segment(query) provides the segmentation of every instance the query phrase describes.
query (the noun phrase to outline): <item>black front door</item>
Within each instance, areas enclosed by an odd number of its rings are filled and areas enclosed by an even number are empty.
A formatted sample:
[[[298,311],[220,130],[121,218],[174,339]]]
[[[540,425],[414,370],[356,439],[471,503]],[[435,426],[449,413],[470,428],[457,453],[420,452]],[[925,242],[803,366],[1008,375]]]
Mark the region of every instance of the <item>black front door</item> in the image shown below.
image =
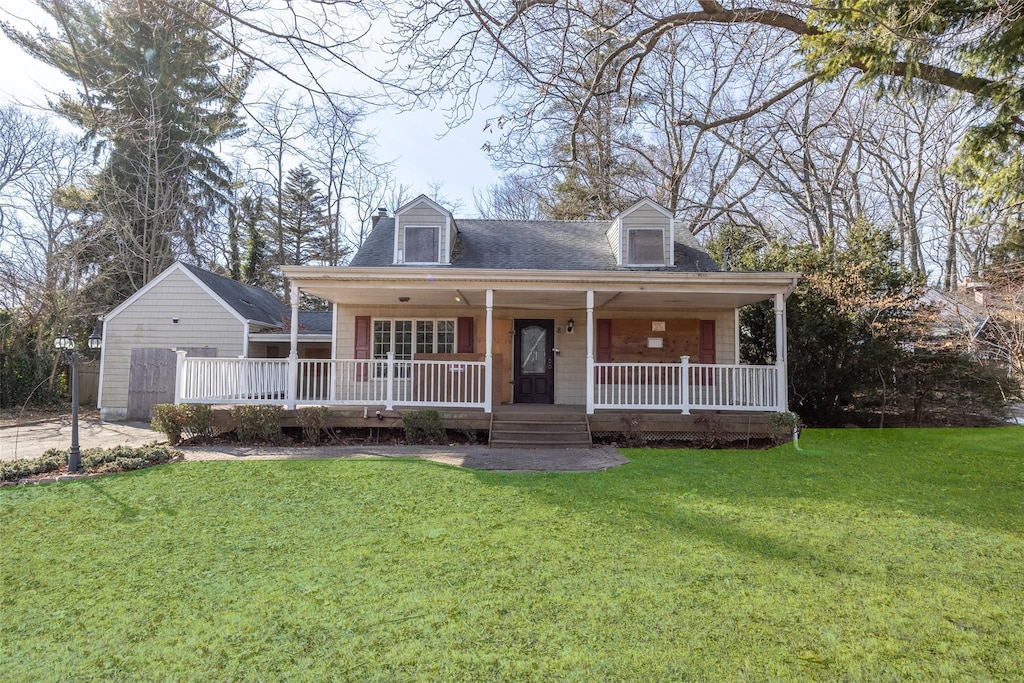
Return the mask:
[[[515,403],[541,403],[552,404],[554,400],[554,370],[553,366],[554,320],[515,320],[514,374],[515,390],[513,399]]]

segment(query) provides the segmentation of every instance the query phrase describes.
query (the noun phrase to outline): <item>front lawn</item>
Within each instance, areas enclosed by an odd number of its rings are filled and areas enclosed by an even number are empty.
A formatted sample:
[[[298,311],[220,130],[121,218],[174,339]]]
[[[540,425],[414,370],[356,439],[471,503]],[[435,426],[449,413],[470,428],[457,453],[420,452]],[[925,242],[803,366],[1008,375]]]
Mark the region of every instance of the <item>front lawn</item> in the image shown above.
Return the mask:
[[[602,473],[513,475],[463,470],[415,460],[327,460],[176,464],[98,479],[0,490],[0,677],[4,681],[85,680],[595,681],[600,680],[1019,680],[1024,660],[1024,428],[966,430],[808,431],[801,445],[825,454],[797,454],[791,445],[768,451],[626,451],[632,464]]]

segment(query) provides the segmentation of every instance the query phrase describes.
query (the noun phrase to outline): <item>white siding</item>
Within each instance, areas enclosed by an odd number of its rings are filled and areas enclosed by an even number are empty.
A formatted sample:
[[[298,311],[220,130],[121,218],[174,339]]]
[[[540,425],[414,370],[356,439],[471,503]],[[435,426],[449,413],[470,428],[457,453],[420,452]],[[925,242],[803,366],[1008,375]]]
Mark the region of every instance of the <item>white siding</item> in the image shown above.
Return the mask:
[[[582,405],[586,403],[586,308],[559,311],[494,308],[494,319],[553,319],[556,330],[554,346],[561,352],[555,357],[555,404]],[[473,307],[444,307],[434,308],[379,306],[343,306],[339,304],[336,323],[338,359],[350,359],[354,357],[354,320],[356,316],[386,317],[400,319],[427,318],[454,318],[472,316],[478,329],[478,338],[483,337],[479,332],[484,324],[485,309]],[[719,363],[732,363],[735,354],[734,315],[733,309],[709,310],[644,310],[641,314],[625,311],[607,311],[596,309],[595,318],[687,319],[716,320],[716,358]],[[565,325],[570,318],[574,318],[575,328],[572,334],[565,333]],[[497,382],[510,382],[512,377],[496,377]],[[477,353],[483,354],[485,350],[478,342]]]
[[[620,220],[616,219],[606,232],[606,237],[618,264],[621,265],[623,261],[621,256],[622,252],[621,246],[622,248],[620,233]]]
[[[182,271],[172,273],[109,321],[105,327],[103,351],[102,404],[103,416],[108,419],[123,417],[127,408],[128,376],[132,348],[214,347],[219,357],[237,357],[243,353],[243,326],[234,315],[213,299]],[[176,324],[172,322],[175,317],[180,321]]]

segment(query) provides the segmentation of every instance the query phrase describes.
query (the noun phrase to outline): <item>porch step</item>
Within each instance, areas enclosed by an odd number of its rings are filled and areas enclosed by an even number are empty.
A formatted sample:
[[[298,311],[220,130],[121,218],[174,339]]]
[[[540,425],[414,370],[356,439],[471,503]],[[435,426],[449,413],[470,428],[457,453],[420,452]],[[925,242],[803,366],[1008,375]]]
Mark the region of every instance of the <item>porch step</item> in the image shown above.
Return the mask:
[[[518,412],[506,415],[494,414],[490,434],[490,446],[498,448],[590,448],[592,444],[589,426],[585,415]]]

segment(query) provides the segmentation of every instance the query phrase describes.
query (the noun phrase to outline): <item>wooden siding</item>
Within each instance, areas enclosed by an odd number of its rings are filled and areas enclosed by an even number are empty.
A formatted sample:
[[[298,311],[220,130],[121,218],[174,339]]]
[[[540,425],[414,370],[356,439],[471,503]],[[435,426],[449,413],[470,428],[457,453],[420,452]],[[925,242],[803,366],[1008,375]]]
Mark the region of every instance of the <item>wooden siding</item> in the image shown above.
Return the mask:
[[[440,227],[439,243],[444,253],[441,254],[441,261],[444,262],[451,250],[450,237],[445,235],[446,217],[426,204],[419,204],[404,212],[396,217],[397,248],[402,254],[404,263],[405,255],[405,226],[424,227]],[[394,260],[398,261],[396,252]]]
[[[558,311],[494,308],[495,333],[502,326],[508,335],[511,331],[511,325],[500,324],[498,320],[512,321],[516,318],[550,318],[556,322],[555,346],[560,351],[555,358],[555,404],[581,405],[585,403],[586,391],[586,308]],[[439,318],[454,319],[471,313],[476,319],[477,353],[484,353],[485,313],[484,308],[452,307],[439,308],[379,306],[346,306],[338,304],[336,322],[338,359],[350,359],[354,357],[354,340],[355,315],[401,319],[430,319]],[[596,309],[595,318],[654,320],[690,319],[716,321],[716,357],[720,359],[732,359],[735,353],[734,314],[732,309],[712,310],[671,310],[663,312],[645,310],[641,313]],[[511,382],[513,378],[500,376],[511,371],[511,365],[505,364],[501,371],[495,365],[496,381]],[[573,334],[565,333],[565,325],[570,317],[576,322]],[[496,350],[500,342],[495,339]]]
[[[219,357],[237,357],[243,353],[243,325],[227,310],[212,298],[183,272],[177,270],[108,322],[105,326],[102,397],[104,416],[111,418],[122,417],[127,409],[129,371],[132,348],[214,347]],[[176,325],[171,320],[175,318],[180,319]]]

